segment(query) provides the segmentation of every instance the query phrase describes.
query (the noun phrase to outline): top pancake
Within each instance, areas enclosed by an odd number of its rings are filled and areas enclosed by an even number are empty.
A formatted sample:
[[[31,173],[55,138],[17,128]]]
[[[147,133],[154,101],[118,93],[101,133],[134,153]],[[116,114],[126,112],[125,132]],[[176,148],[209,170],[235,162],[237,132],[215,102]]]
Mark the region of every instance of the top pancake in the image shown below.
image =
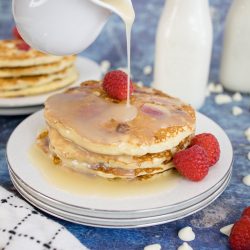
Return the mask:
[[[63,93],[52,96],[45,102],[45,119],[49,126],[57,130],[64,138],[73,142],[89,151],[101,154],[116,155],[144,155],[148,153],[157,153],[172,149],[188,136],[194,134],[195,126],[195,112],[191,106],[184,103],[178,99],[171,97],[157,90],[145,87],[136,87],[135,91],[131,99],[132,106],[136,107],[138,112],[135,118],[126,122],[118,120],[124,115],[120,114],[124,109],[126,103],[109,98],[103,90],[100,82],[89,81],[81,85],[81,87],[71,89]]]
[[[45,54],[41,52],[31,48],[28,51],[19,49],[18,44],[23,42],[20,40],[0,40],[0,68],[7,67],[24,67],[38,65],[52,63],[60,61],[62,57],[58,56],[51,55]]]

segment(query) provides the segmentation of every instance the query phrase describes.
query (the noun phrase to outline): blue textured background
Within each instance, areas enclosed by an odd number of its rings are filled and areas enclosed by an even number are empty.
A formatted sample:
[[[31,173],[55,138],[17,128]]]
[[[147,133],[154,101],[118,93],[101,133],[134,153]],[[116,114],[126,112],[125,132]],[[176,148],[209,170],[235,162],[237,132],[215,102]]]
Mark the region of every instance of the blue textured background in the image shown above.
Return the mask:
[[[177,234],[178,230],[183,227],[188,225],[192,226],[196,234],[196,239],[189,244],[196,250],[214,249],[228,249],[227,237],[220,234],[219,229],[223,226],[232,223],[240,216],[241,210],[245,207],[250,205],[250,187],[243,185],[242,180],[243,175],[250,174],[250,162],[247,158],[247,154],[250,150],[250,144],[246,139],[244,135],[244,130],[250,126],[250,119],[249,108],[250,100],[249,95],[244,95],[243,102],[237,103],[244,111],[241,116],[236,117],[231,114],[231,109],[234,103],[218,106],[214,103],[214,95],[210,95],[201,111],[209,117],[210,117],[223,127],[231,139],[234,149],[234,155],[235,161],[233,173],[233,177],[229,186],[222,196],[209,206],[196,214],[181,220],[164,225],[140,229],[120,230],[101,229],[82,226],[55,219],[61,223],[66,227],[83,243],[91,249],[105,249],[109,250],[113,249],[138,250],[151,243],[160,243],[163,249],[169,250],[176,249],[182,242],[178,239]],[[154,57],[154,48],[155,34],[157,25],[164,1],[162,0],[133,0],[135,7],[137,16],[135,25],[133,30],[132,49],[133,56],[132,61],[132,70],[135,80],[141,80],[148,84],[152,81],[152,75],[146,77],[143,73],[143,67],[146,65],[153,65]],[[126,66],[125,41],[123,25],[118,17],[113,16],[108,23],[100,36],[94,44],[88,49],[83,54],[99,62],[105,59],[110,60],[113,68],[122,67]],[[211,0],[210,3],[214,26],[214,45],[210,76],[210,80],[217,81],[218,77],[219,62],[221,53],[222,36],[225,16],[232,0]],[[0,117],[0,184],[10,190],[13,188],[7,172],[7,167],[5,159],[5,148],[8,138],[13,130],[25,117]],[[13,23],[10,8],[11,0],[0,0],[0,38],[7,38],[11,37],[11,30]]]

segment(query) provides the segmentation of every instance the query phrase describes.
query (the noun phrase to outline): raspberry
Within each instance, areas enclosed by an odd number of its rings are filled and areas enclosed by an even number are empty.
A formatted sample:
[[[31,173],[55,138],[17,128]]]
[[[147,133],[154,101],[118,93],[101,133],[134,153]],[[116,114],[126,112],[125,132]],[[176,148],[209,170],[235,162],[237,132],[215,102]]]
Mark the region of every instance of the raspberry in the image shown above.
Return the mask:
[[[23,40],[21,36],[16,27],[16,25],[12,30],[12,34],[15,39],[19,39]]]
[[[191,146],[196,145],[198,145],[202,147],[206,151],[208,156],[209,166],[213,166],[219,159],[220,155],[220,147],[218,141],[215,136],[209,133],[205,133],[197,135],[192,139],[191,144]]]
[[[250,218],[250,206],[246,208],[245,208],[242,213],[242,216],[246,216]]]
[[[201,147],[198,145],[194,145],[194,146],[176,153],[173,158],[173,162],[175,166],[179,173],[188,179],[194,181],[199,181],[203,179],[208,174],[209,166],[207,154],[205,150]]]
[[[240,220],[235,223],[230,234],[229,241],[230,246],[232,250],[250,250],[250,217],[244,216],[240,218]]]
[[[16,43],[16,47],[20,50],[28,51],[30,48],[30,46],[26,43],[23,41],[21,42],[17,44]]]
[[[127,98],[127,85],[128,77],[126,73],[120,70],[117,70],[109,72],[105,75],[103,82],[103,88],[111,98],[117,99],[120,100],[126,100]],[[133,84],[132,86],[132,82],[130,79],[130,95],[133,93],[134,89]]]

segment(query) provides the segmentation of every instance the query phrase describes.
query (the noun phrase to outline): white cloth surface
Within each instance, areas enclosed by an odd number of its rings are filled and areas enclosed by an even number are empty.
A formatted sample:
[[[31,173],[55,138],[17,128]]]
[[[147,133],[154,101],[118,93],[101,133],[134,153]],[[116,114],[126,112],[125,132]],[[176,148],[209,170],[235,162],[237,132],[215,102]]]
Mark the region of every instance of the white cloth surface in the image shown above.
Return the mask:
[[[74,236],[61,225],[49,219],[37,211],[27,203],[19,198],[14,194],[0,187],[0,250],[19,250],[23,249],[28,250],[84,250],[88,249],[80,243]]]

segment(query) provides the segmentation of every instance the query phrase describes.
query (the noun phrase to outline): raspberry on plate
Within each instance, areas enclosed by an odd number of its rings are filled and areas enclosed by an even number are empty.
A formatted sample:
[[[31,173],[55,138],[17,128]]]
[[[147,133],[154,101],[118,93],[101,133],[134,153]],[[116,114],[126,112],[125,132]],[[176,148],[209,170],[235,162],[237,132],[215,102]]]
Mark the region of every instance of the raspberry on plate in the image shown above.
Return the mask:
[[[208,173],[209,169],[209,164],[207,154],[205,150],[201,147],[199,145],[195,145],[179,152],[174,155],[173,162],[175,166],[179,173],[188,179],[194,181],[199,181],[205,178],[205,177]]]
[[[248,208],[247,206],[244,210],[243,209],[242,216],[246,216],[250,218],[250,206]]]
[[[16,27],[16,25],[12,30],[12,34],[15,39],[22,39],[23,40],[21,36]]]
[[[219,159],[220,155],[220,148],[219,143],[215,136],[209,133],[204,133],[197,135],[193,138],[191,142],[191,146],[195,145],[199,145],[200,146],[207,152],[209,165],[210,167],[214,165]]]
[[[229,241],[230,246],[232,250],[250,250],[250,217],[246,216],[242,216],[240,220],[235,223],[230,234]]]
[[[116,71],[111,71],[106,74],[103,80],[103,88],[107,93],[110,97],[119,100],[126,100],[127,98],[127,91],[128,75],[124,72],[120,70],[114,70]],[[134,89],[131,79],[130,81],[130,95],[133,93]]]

